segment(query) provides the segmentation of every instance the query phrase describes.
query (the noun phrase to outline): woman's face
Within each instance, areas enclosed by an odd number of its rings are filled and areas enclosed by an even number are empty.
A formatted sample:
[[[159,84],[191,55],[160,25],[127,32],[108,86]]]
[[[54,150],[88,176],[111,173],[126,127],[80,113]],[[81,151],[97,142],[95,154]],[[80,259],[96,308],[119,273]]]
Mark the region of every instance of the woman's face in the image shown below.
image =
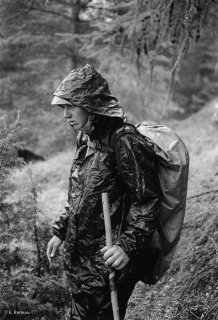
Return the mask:
[[[68,120],[69,124],[75,128],[76,130],[80,130],[86,123],[87,122],[89,117],[89,113],[85,110],[80,107],[67,104],[65,105],[58,105],[64,110],[63,117]]]

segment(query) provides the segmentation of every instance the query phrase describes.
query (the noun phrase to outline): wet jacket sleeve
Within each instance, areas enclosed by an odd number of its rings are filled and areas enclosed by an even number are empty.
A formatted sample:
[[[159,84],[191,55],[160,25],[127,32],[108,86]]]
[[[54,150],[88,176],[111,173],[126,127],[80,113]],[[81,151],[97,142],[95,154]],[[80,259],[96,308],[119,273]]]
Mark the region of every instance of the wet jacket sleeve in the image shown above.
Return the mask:
[[[115,151],[116,163],[118,167],[118,171],[121,177],[121,180],[130,200],[130,209],[125,220],[124,231],[120,236],[116,244],[122,248],[129,257],[131,257],[140,252],[151,239],[154,231],[157,225],[160,209],[160,194],[158,174],[155,163],[144,151],[144,142],[140,139],[144,139],[133,134],[124,134],[116,143]]]
[[[59,219],[55,221],[52,227],[53,227],[53,232],[55,236],[56,236],[63,241],[65,240],[68,224],[68,219],[69,215],[68,210],[69,212],[69,204],[66,200],[65,211],[60,215]]]
[[[53,227],[53,233],[59,238],[64,241],[66,236],[68,226],[69,208],[70,206],[68,201],[67,200],[65,206],[65,211],[60,215],[59,219],[55,221],[52,227]],[[80,131],[77,137],[77,151],[81,142],[82,138],[82,134]],[[73,164],[75,160],[75,155],[74,157],[74,159]],[[68,195],[68,199],[69,201],[69,193]]]

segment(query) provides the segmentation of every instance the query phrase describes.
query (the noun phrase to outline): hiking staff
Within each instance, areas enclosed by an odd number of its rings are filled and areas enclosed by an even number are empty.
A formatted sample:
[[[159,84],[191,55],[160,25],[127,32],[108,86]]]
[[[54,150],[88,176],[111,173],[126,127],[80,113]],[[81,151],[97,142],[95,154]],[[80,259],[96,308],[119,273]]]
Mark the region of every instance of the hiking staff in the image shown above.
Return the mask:
[[[111,223],[109,207],[108,193],[102,193],[102,201],[104,217],[104,221],[106,234],[106,240],[107,250],[111,248],[112,248],[112,238]],[[111,271],[109,275],[109,283],[111,295],[111,300],[113,312],[114,320],[120,320],[119,313],[119,309],[117,293],[115,278],[115,271]]]

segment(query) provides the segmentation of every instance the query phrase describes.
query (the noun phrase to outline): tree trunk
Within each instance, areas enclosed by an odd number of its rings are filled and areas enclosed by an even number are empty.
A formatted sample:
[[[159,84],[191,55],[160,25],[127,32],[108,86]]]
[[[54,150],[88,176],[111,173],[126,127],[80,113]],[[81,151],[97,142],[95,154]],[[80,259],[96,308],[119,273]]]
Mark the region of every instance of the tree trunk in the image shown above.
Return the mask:
[[[71,0],[72,16],[72,34],[78,34],[80,33],[79,16],[81,8],[81,1],[79,0]],[[72,48],[71,64],[73,69],[77,67],[78,67],[79,61],[79,52],[78,54],[79,48],[79,44],[78,40],[74,40],[74,42]]]
[[[34,238],[36,246],[37,252],[37,260],[36,269],[37,277],[41,277],[41,260],[42,262],[41,255],[39,242],[38,231],[36,221],[36,212],[33,214],[35,215],[34,222]]]
[[[42,261],[40,247],[40,242],[38,233],[37,222],[37,191],[34,185],[32,188],[33,200],[34,200],[33,217],[33,221],[34,235],[34,239],[36,246],[37,256],[36,271],[37,277],[41,277],[41,263]],[[32,175],[31,178],[32,183],[33,183],[32,179]]]

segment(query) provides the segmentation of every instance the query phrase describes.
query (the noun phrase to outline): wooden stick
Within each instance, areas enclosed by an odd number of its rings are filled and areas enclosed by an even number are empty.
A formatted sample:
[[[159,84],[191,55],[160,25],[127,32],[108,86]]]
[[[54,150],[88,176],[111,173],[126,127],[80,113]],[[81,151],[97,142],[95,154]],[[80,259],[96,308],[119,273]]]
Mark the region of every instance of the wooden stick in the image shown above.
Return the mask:
[[[109,206],[108,193],[102,193],[102,203],[103,207],[104,219],[106,235],[106,242],[107,250],[111,248],[113,244],[112,243],[112,236],[111,223]],[[120,320],[119,313],[119,309],[117,293],[116,285],[115,280],[115,271],[112,271],[109,275],[109,281],[111,296],[112,308],[113,312],[114,320]]]

